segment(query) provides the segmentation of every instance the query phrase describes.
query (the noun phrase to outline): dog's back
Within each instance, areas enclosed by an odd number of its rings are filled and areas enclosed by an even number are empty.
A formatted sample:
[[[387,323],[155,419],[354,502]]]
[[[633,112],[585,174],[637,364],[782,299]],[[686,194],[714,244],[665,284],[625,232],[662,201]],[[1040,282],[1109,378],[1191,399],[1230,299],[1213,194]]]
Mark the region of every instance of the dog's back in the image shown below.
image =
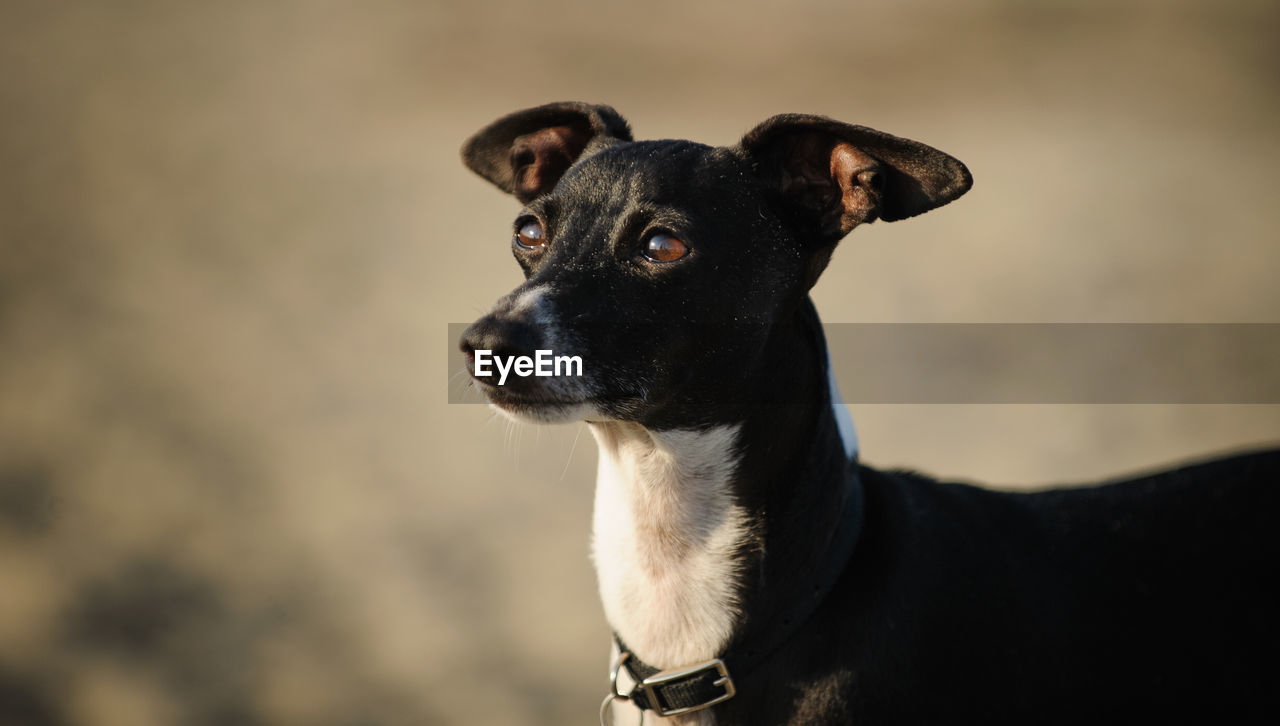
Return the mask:
[[[1144,722],[1262,715],[1279,671],[1274,654],[1280,643],[1274,587],[1279,540],[1270,523],[1280,499],[1280,450],[1231,457],[1105,485],[1026,493],[997,492],[957,483],[940,483],[916,474],[858,467],[866,502],[865,526],[843,579],[820,613],[777,661],[778,672],[834,673],[799,699],[817,712],[842,715],[850,723],[1007,721],[1012,715],[1034,723],[1137,718]]]

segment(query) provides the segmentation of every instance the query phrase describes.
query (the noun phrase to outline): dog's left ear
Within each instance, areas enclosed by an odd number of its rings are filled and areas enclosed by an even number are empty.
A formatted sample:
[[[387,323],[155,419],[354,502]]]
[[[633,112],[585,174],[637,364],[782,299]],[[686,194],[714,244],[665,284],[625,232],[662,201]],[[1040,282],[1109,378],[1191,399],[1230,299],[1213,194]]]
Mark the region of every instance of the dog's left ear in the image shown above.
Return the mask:
[[[564,173],[578,159],[614,143],[633,140],[627,123],[612,107],[575,102],[559,102],[518,111],[498,119],[469,138],[461,150],[464,163],[472,170],[524,203],[551,191]]]
[[[970,189],[972,178],[966,167],[958,160],[932,147],[865,127],[843,123],[821,116],[790,114],[772,117],[747,133],[740,146],[753,159],[766,184],[778,190],[803,223],[811,225],[823,242],[835,243],[857,225],[878,219],[894,221],[915,216],[954,200]]]

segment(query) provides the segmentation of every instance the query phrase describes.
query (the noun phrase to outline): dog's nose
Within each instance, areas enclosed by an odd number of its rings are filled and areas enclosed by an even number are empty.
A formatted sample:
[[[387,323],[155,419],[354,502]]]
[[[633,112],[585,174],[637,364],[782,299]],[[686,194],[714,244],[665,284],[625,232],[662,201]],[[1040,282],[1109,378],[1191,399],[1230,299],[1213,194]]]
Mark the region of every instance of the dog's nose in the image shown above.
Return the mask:
[[[545,347],[542,343],[543,337],[538,328],[521,321],[489,314],[481,318],[466,329],[460,340],[460,348],[467,358],[468,369],[475,377],[486,380],[495,376],[491,365],[486,375],[477,376],[475,372],[475,355],[478,350],[488,351],[491,357],[499,357],[505,360],[515,357],[534,357],[539,348]]]

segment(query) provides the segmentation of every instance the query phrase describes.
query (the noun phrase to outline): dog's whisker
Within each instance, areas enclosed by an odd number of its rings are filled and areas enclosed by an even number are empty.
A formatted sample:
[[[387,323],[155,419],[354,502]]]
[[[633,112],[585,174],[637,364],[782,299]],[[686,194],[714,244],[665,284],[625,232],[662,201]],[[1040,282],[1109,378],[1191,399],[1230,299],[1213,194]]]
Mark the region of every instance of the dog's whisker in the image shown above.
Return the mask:
[[[579,439],[582,432],[587,426],[585,423],[580,423],[577,427],[568,455],[560,477],[562,483],[565,479],[568,471]]]

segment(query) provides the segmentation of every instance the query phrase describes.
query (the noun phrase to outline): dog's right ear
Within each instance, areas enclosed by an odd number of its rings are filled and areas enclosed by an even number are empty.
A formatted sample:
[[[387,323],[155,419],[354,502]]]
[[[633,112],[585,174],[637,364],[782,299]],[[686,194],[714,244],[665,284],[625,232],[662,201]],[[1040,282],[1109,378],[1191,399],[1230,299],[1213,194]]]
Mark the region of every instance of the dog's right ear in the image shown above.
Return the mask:
[[[973,179],[964,164],[945,153],[921,143],[864,127],[844,123],[818,115],[787,114],[770,118],[744,136],[741,146],[755,162],[765,183],[782,194],[805,221],[813,226],[823,241],[833,244],[859,224],[881,219],[889,222],[909,218],[950,202],[968,191]]]
[[[477,132],[463,146],[461,152],[464,163],[472,170],[524,203],[550,191],[569,167],[579,158],[618,142],[633,140],[627,122],[609,106],[570,102],[561,102],[518,111],[503,117]]]

